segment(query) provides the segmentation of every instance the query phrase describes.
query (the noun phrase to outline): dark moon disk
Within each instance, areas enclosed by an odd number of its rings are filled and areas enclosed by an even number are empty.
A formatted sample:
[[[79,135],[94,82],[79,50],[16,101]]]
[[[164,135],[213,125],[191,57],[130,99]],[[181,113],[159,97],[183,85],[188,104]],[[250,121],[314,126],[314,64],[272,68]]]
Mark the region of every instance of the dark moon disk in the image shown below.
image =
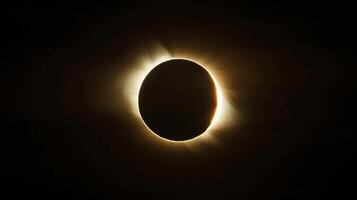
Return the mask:
[[[182,59],[174,59],[162,63],[158,65],[147,75],[142,84],[140,89],[138,98],[140,114],[144,122],[153,132],[161,137],[171,140],[178,141],[188,140],[196,137],[206,131],[210,124],[214,115],[217,105],[217,99],[215,83],[206,69],[194,62]]]

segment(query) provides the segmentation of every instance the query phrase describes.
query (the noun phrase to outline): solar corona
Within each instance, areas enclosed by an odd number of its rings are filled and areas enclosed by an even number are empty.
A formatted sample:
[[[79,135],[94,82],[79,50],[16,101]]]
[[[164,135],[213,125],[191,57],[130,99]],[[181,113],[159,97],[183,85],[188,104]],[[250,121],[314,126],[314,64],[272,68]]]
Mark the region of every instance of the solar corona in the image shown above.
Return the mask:
[[[202,142],[218,145],[220,143],[217,137],[220,132],[236,123],[237,113],[227,99],[224,81],[224,72],[217,64],[190,54],[171,55],[164,48],[157,48],[156,56],[152,56],[145,54],[139,58],[137,64],[133,65],[125,80],[126,86],[124,92],[127,102],[127,109],[138,121],[138,127],[145,138],[160,143],[195,146]],[[169,122],[172,126],[170,131],[165,123]],[[171,81],[168,77],[174,77]],[[176,86],[170,89],[166,89],[172,86]],[[147,88],[146,83],[151,86]],[[171,101],[166,102],[170,97]],[[146,102],[150,99],[151,103]],[[164,84],[165,80],[168,85]],[[149,92],[144,92],[148,89]],[[175,115],[175,110],[178,111]],[[163,105],[162,102],[167,103]],[[170,107],[169,102],[172,103]]]

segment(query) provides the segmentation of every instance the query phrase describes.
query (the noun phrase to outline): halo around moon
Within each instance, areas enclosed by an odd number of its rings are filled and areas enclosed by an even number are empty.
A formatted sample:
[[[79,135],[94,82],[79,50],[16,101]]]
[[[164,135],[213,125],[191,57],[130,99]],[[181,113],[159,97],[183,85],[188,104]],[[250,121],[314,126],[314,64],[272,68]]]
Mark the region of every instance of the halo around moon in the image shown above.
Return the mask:
[[[199,142],[219,143],[216,136],[220,131],[222,129],[230,126],[236,123],[237,115],[236,111],[226,98],[224,89],[221,85],[224,79],[223,75],[217,72],[221,71],[218,66],[214,66],[205,60],[190,58],[192,56],[173,56],[164,49],[158,49],[156,56],[143,56],[139,61],[138,66],[132,66],[132,69],[128,73],[125,80],[124,96],[126,97],[128,105],[127,106],[130,111],[140,123],[143,131],[148,133],[163,142],[182,144],[191,144]],[[213,117],[209,126],[206,131],[194,138],[181,141],[170,140],[159,136],[150,129],[141,118],[138,99],[141,86],[145,78],[151,70],[161,63],[174,59],[181,59],[193,62],[204,68],[209,74],[214,82],[216,90],[217,106]]]

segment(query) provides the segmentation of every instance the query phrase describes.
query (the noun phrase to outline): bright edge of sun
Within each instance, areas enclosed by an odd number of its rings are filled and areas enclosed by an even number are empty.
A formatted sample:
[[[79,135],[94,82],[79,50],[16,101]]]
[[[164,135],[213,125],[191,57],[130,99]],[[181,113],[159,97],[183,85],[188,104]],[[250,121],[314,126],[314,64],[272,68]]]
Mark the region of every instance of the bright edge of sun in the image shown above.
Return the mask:
[[[201,141],[214,142],[212,143],[218,142],[214,134],[216,132],[220,129],[228,126],[232,124],[232,119],[234,111],[233,107],[229,103],[225,97],[224,89],[223,91],[220,84],[219,84],[222,77],[219,77],[218,74],[215,74],[215,68],[208,63],[202,62],[195,59],[186,57],[178,56],[172,56],[168,53],[164,53],[152,58],[148,57],[142,60],[141,64],[129,74],[126,84],[125,94],[124,94],[127,98],[129,104],[130,110],[141,123],[145,130],[150,132],[154,136],[162,141],[166,142],[175,143],[184,143],[186,144]],[[162,137],[158,135],[149,128],[145,123],[140,115],[138,99],[140,89],[143,82],[145,78],[151,70],[161,63],[174,59],[182,59],[191,61],[203,67],[210,75],[213,80],[215,85],[216,91],[217,104],[215,112],[210,124],[206,131],[195,137],[191,139],[187,140],[180,141],[170,140]]]

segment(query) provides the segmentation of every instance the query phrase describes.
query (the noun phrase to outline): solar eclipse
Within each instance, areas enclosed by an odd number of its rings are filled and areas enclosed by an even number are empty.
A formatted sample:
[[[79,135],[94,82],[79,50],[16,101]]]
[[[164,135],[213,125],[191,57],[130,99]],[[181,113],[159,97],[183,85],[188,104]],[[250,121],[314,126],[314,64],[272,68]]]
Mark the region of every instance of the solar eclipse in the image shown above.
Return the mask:
[[[138,51],[134,53],[138,56],[133,57],[132,62],[126,65],[129,70],[121,72],[121,77],[126,77],[123,79],[118,78],[118,85],[124,85],[123,91],[124,99],[126,104],[125,111],[130,113],[133,118],[136,130],[138,130],[139,137],[146,141],[159,145],[168,145],[173,147],[192,148],[196,149],[205,144],[220,146],[221,142],[221,137],[225,134],[227,129],[237,125],[240,118],[239,114],[230,99],[232,94],[229,85],[226,80],[230,77],[224,67],[226,65],[213,55],[209,57],[193,52],[178,51],[171,53],[164,46],[159,43],[153,43],[150,47],[152,51]],[[151,79],[151,73],[160,75],[154,77],[158,83],[168,74],[175,78],[166,81],[172,85],[182,89],[183,93],[189,96],[195,93],[200,94],[193,88],[205,86],[204,92],[200,91],[202,95],[188,104],[179,103],[179,99],[185,96],[178,95],[176,100],[172,97],[171,108],[168,102],[166,106],[160,105],[159,101],[164,101],[168,93],[175,93],[174,90],[163,89],[164,85],[158,84],[150,90],[157,92],[155,95],[148,91],[147,97],[152,97],[150,104],[144,100],[143,90],[147,79]],[[170,124],[164,125],[170,120],[163,117],[169,113],[173,114],[175,110],[183,116],[188,121],[192,120],[191,124],[179,125],[174,119]],[[168,66],[179,61],[181,67],[171,67],[179,71],[182,69],[182,63],[187,66],[185,71],[172,73],[170,69],[162,73],[163,68],[171,68]],[[202,114],[194,113],[195,109],[201,109]],[[190,76],[192,76],[191,86],[187,83]],[[198,71],[196,75],[192,75],[193,71]],[[164,107],[169,108],[164,112]],[[154,107],[162,109],[160,110],[154,109]],[[203,102],[207,102],[205,107]],[[143,99],[140,99],[141,94]],[[164,64],[165,67],[160,66]]]
[[[158,65],[149,72],[141,85],[138,98],[139,108],[140,113],[143,120],[150,130],[159,136],[169,140],[178,141],[183,141],[195,138],[205,132],[210,125],[216,110],[217,104],[217,96],[216,87],[214,82],[208,71],[198,64],[189,60],[181,59],[171,59]]]
[[[6,40],[1,85],[2,158],[5,187],[3,196],[26,195],[40,200],[53,196],[65,199],[73,197],[112,199],[299,199],[306,197],[334,197],[341,200],[349,190],[348,179],[352,149],[345,141],[351,134],[348,113],[352,105],[349,101],[354,85],[348,69],[355,65],[351,43],[356,36],[349,30],[354,19],[345,3],[323,4],[308,2],[254,3],[211,1],[143,1],[118,1],[114,4],[36,3],[8,3],[3,5],[6,22],[2,24]]]

